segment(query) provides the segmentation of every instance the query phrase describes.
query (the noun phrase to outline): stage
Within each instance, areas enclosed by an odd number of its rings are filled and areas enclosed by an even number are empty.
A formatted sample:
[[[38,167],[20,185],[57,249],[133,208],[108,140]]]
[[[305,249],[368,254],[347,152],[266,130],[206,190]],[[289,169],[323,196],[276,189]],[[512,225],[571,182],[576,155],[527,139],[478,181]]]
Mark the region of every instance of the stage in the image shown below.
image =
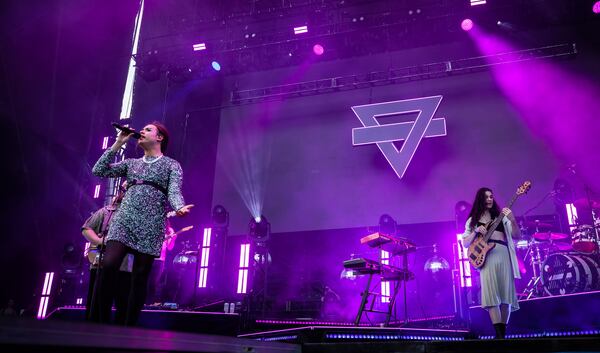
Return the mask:
[[[600,352],[600,41],[600,0],[166,0],[40,1],[3,0],[0,13],[0,112],[5,154],[3,199],[0,307],[0,344],[4,352],[308,352]],[[104,320],[113,305],[132,327],[106,326],[85,321],[85,306]],[[508,317],[506,304],[517,305],[521,307]]]

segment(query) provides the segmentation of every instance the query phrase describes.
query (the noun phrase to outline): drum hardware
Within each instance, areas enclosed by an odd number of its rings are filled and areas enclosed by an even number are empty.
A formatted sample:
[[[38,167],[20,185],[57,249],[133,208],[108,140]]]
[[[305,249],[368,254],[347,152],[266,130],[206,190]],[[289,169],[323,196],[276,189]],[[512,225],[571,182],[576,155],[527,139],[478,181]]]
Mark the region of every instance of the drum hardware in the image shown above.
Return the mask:
[[[549,223],[541,222],[538,220],[530,221],[526,221],[524,220],[520,222],[521,228],[522,229],[535,229],[534,233],[536,233],[545,230],[549,230],[554,227],[553,226],[553,225]]]
[[[530,299],[533,296],[543,296],[543,291],[541,275],[543,267],[543,263],[547,255],[549,247],[544,243],[533,240],[529,243],[529,247],[524,259],[525,262],[529,259],[530,264],[532,268],[532,276],[523,292],[520,294],[520,298]]]
[[[588,254],[597,253],[599,249],[600,239],[596,227],[589,225],[580,225],[573,229],[572,236],[572,246],[574,250],[581,253]]]
[[[568,239],[570,235],[562,233],[546,232],[538,232],[533,234],[533,238],[539,241],[548,241]]]
[[[581,198],[574,201],[573,200],[573,205],[579,210],[596,210],[600,209],[600,201],[586,198]]]

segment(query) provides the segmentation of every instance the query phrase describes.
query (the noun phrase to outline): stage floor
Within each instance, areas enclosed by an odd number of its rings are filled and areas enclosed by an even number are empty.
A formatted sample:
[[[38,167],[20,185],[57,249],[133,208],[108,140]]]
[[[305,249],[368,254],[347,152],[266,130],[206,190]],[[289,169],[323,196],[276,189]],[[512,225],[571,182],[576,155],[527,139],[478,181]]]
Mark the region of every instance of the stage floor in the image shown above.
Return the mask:
[[[0,323],[0,346],[3,352],[190,352],[280,353],[395,352],[521,352],[600,352],[600,339],[599,335],[576,337],[495,340],[471,340],[458,336],[453,339],[439,340],[423,340],[417,335],[409,335],[410,338],[394,338],[383,341],[384,336],[392,337],[389,333],[376,338],[365,336],[360,340],[350,338],[359,328],[350,329],[346,327],[342,328],[326,342],[304,342],[300,344],[275,342],[266,337],[257,337],[253,339],[146,329],[49,320],[3,319]],[[319,331],[318,327],[300,328],[309,331]],[[327,326],[324,330],[339,330]]]

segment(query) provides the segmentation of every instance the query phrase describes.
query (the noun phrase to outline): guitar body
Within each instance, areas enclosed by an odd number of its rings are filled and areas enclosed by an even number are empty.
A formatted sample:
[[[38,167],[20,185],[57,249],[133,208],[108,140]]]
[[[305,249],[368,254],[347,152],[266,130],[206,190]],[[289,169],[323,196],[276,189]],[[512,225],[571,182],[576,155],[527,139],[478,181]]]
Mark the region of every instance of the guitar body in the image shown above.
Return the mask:
[[[471,244],[468,249],[468,257],[471,265],[477,269],[480,269],[485,263],[486,257],[489,252],[495,247],[496,243],[487,243],[482,235],[480,235],[475,238]]]

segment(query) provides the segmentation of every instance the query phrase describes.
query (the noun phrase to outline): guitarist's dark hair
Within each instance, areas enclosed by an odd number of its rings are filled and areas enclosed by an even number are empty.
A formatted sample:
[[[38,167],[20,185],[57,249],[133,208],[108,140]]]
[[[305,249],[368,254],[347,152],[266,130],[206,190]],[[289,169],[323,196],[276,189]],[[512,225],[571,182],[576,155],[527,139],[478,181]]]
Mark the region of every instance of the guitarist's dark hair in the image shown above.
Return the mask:
[[[469,226],[471,230],[475,228],[479,220],[483,214],[486,210],[485,204],[486,200],[486,192],[492,192],[491,188],[483,187],[477,191],[473,205],[469,214],[471,221]],[[500,209],[494,197],[492,208],[490,210],[490,214],[493,220],[500,215]]]

